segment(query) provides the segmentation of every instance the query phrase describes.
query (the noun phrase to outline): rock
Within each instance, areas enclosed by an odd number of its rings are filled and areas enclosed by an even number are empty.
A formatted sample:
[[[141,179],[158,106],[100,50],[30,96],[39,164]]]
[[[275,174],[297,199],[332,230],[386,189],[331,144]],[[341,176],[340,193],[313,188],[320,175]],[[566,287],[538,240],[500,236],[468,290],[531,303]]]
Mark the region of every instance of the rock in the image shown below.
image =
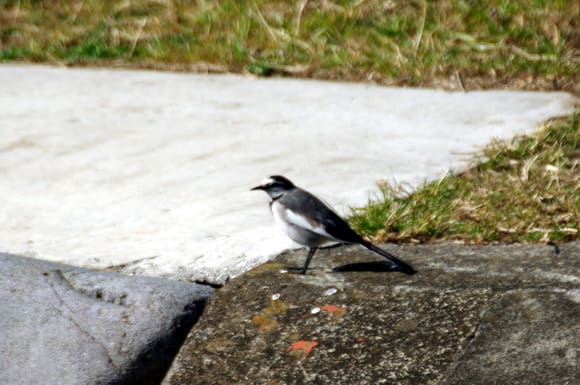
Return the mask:
[[[192,330],[163,383],[164,385],[201,384],[345,384],[447,384],[578,384],[580,379],[577,355],[580,345],[580,242],[562,245],[560,255],[556,255],[552,247],[524,245],[496,246],[466,246],[454,244],[442,244],[418,246],[385,246],[389,250],[413,264],[420,271],[412,277],[390,271],[375,255],[354,246],[321,251],[315,257],[307,276],[302,276],[280,272],[286,265],[301,266],[305,257],[305,250],[288,253],[229,282],[211,299],[200,321]]]
[[[580,379],[580,362],[577,356],[580,346],[580,317],[578,293],[528,289],[520,291],[507,292],[485,311],[473,339],[466,348],[463,357],[458,359],[448,377],[442,384],[449,385],[457,385],[483,383],[485,379],[493,379],[492,383],[503,384],[555,384],[578,384]]]
[[[67,385],[126,384],[159,384],[185,336],[200,315],[208,298],[214,292],[210,287],[155,278],[125,276],[117,273],[93,271],[14,255],[0,253],[0,384],[20,385],[49,384]]]

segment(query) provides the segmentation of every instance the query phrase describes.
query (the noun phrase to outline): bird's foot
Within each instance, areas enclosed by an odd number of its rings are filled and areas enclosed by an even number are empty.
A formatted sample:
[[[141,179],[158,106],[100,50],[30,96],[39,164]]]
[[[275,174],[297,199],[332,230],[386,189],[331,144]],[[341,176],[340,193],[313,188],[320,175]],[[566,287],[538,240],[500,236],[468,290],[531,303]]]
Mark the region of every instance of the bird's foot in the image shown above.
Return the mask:
[[[306,271],[301,267],[288,266],[284,269],[289,273],[296,274],[305,275]]]

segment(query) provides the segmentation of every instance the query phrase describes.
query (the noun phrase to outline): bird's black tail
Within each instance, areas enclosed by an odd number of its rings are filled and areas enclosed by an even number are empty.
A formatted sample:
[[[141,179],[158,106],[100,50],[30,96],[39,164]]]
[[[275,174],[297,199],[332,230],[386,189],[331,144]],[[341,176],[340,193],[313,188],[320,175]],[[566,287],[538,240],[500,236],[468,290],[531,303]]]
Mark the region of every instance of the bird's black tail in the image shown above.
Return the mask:
[[[394,263],[401,272],[408,275],[412,275],[417,272],[412,266],[404,262],[388,252],[371,243],[367,241],[364,241],[360,244],[368,249],[382,256],[391,262]]]

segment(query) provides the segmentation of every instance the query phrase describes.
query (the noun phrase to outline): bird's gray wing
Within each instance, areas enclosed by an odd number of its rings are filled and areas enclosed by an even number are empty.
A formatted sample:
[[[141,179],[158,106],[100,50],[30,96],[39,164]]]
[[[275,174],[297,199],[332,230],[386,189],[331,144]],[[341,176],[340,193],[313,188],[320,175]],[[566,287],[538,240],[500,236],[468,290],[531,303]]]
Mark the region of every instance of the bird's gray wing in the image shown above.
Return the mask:
[[[286,217],[292,224],[316,233],[322,236],[335,239],[341,241],[353,243],[360,243],[362,239],[334,210],[312,194],[302,189],[297,188],[280,198],[280,203],[286,207]]]

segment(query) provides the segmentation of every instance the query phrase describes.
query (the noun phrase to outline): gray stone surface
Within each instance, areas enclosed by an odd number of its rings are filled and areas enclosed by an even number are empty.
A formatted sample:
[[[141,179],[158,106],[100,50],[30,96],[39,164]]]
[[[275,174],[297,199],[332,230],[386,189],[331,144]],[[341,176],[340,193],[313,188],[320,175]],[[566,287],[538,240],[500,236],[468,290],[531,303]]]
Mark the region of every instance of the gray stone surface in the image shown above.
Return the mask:
[[[486,378],[490,383],[501,384],[571,385],[580,383],[580,314],[578,293],[574,294],[536,289],[507,292],[485,311],[473,339],[466,348],[463,356],[458,359],[446,380],[441,382],[442,385],[458,385],[480,383]]]
[[[391,251],[415,266],[419,272],[411,277],[388,270],[376,256],[361,248],[345,247],[321,251],[316,255],[306,276],[280,272],[286,266],[301,266],[305,256],[304,250],[284,254],[272,263],[263,265],[229,282],[211,299],[201,319],[193,329],[164,381],[164,385],[205,384],[287,385],[292,384],[372,385],[381,384],[412,385],[574,385],[580,383],[580,242],[561,245],[561,253],[556,255],[553,247],[528,245],[491,246],[466,246],[454,244],[440,244],[417,246],[385,246]],[[308,354],[294,344],[300,340],[317,343]]]
[[[213,293],[213,289],[200,285],[154,278],[125,276],[117,273],[92,271],[24,257],[0,253],[0,385],[80,385],[113,384],[158,384],[188,331],[200,315],[209,296]]]

